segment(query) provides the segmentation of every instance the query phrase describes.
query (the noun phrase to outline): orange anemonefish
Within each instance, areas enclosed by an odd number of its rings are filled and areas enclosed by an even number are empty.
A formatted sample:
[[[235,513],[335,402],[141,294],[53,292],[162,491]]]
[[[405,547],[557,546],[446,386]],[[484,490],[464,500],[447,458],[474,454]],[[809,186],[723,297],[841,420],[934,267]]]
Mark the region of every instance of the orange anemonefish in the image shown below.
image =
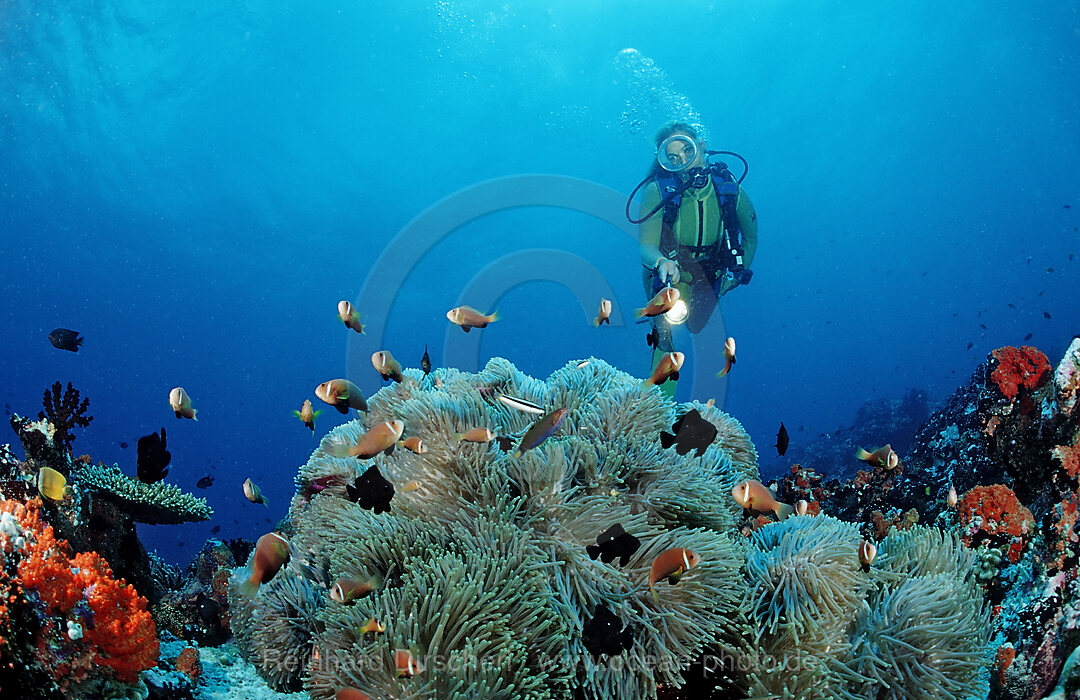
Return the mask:
[[[421,482],[418,480],[410,480],[404,484],[400,489],[404,492],[413,492],[418,490],[421,486]]]
[[[670,584],[675,585],[687,571],[697,565],[700,561],[700,556],[693,551],[683,548],[671,548],[663,552],[656,557],[651,566],[649,576],[649,588],[653,595],[654,599],[659,599],[655,590],[655,583],[666,578]]]
[[[423,672],[424,668],[421,662],[416,657],[411,650],[405,649],[394,649],[394,661],[397,677],[410,677]]]
[[[371,361],[374,367],[384,381],[392,379],[395,382],[400,383],[403,381],[402,368],[400,364],[392,355],[389,351],[381,350],[372,354]]]
[[[334,379],[318,385],[315,390],[315,394],[319,399],[332,406],[342,414],[347,414],[349,409],[353,408],[360,411],[367,411],[367,403],[360,389],[353,383],[346,379]]]
[[[337,309],[339,317],[347,328],[349,328],[361,334],[364,334],[365,325],[360,322],[360,315],[349,301],[343,300],[338,303]]]
[[[679,378],[679,372],[685,360],[685,355],[681,352],[675,351],[663,355],[653,372],[651,376],[644,381],[645,386],[659,385],[671,378],[677,382]]]
[[[398,442],[402,447],[417,454],[424,454],[427,452],[427,448],[424,442],[417,436],[412,436]]]
[[[361,691],[351,687],[344,687],[338,689],[335,693],[335,700],[372,700],[372,697]]]
[[[251,576],[239,586],[240,592],[249,597],[256,595],[261,584],[271,581],[277,573],[289,560],[291,555],[289,541],[277,531],[262,535],[257,541],[251,566]]]
[[[954,486],[950,484],[949,490],[947,496],[947,504],[950,509],[956,508],[958,501],[958,496]]]
[[[733,337],[728,337],[724,344],[725,366],[723,370],[716,374],[716,378],[721,378],[728,373],[736,362],[735,345],[735,341]]]
[[[454,438],[459,441],[479,443],[485,443],[489,442],[495,438],[495,434],[490,428],[482,427],[479,427],[470,429],[463,433],[457,433]]]
[[[732,491],[735,501],[746,510],[760,513],[773,512],[778,520],[784,520],[795,511],[793,507],[776,500],[772,492],[758,480],[746,480],[735,486]]]
[[[390,454],[403,433],[404,423],[400,420],[395,419],[377,424],[365,433],[355,445],[350,447],[336,446],[332,453],[339,457],[351,456],[361,459],[369,459],[382,452]]]
[[[473,328],[484,328],[490,323],[494,322],[500,319],[500,314],[496,311],[488,315],[483,314],[470,306],[465,305],[449,310],[446,315],[449,321],[461,327],[463,331],[467,333]]]
[[[373,618],[369,618],[360,628],[360,632],[363,634],[371,633],[378,634],[384,633],[386,628],[384,624]]]
[[[800,516],[804,516],[808,513],[809,504],[805,499],[799,499],[795,506],[795,513]]]
[[[871,542],[867,540],[862,540],[859,547],[858,554],[861,567],[863,571],[868,573],[871,565],[875,558],[877,553],[877,547]]]
[[[597,316],[593,323],[594,327],[598,327],[606,322],[610,326],[610,316],[612,308],[612,304],[611,301],[605,298],[601,298],[600,304]]]
[[[196,417],[197,409],[192,408],[192,402],[190,398],[182,387],[175,387],[170,391],[169,400],[170,405],[177,418],[182,417],[198,421]]]
[[[307,427],[313,432],[315,431],[315,419],[324,412],[322,410],[314,411],[310,399],[305,399],[299,411],[293,411],[294,416],[298,417],[304,424]]]
[[[245,497],[251,502],[257,504],[262,504],[268,508],[268,504],[259,487],[249,478],[247,478],[242,486]]]
[[[635,318],[652,317],[665,313],[670,310],[675,303],[680,297],[680,293],[678,289],[674,287],[665,287],[656,294],[649,302],[646,307],[635,309]]]
[[[330,589],[330,597],[333,601],[344,604],[348,604],[371,593],[381,587],[381,579],[376,576],[365,578],[339,578]]]
[[[871,452],[869,452],[862,448],[858,448],[856,455],[858,459],[874,466],[882,466],[889,470],[893,469],[898,465],[899,461],[898,455],[891,449],[891,445],[887,444]]]

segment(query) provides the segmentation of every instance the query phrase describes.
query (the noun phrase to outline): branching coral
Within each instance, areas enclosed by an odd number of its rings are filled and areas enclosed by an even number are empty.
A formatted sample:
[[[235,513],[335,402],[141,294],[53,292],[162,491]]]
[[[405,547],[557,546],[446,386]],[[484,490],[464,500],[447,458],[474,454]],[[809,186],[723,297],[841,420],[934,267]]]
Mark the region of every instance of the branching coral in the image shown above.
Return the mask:
[[[56,431],[53,437],[54,442],[66,452],[70,452],[70,447],[74,437],[70,431],[75,427],[87,427],[94,417],[87,415],[89,400],[83,397],[80,403],[80,392],[69,382],[61,395],[61,384],[58,380],[44,394],[43,399],[44,411],[38,414],[39,419],[47,418]]]
[[[213,512],[205,500],[184,492],[175,486],[161,482],[148,484],[124,475],[117,467],[98,464],[80,469],[72,475],[79,487],[121,505],[135,521],[151,524],[174,524],[207,520],[212,517]]]

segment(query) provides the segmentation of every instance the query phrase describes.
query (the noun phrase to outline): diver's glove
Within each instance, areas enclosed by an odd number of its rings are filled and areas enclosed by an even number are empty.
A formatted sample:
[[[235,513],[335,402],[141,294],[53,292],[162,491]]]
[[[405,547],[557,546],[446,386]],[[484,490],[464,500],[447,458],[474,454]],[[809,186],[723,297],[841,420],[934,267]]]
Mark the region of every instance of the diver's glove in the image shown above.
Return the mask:
[[[741,285],[748,285],[752,279],[753,273],[751,269],[741,266],[739,266],[730,271],[734,279]]]
[[[661,283],[671,285],[677,284],[680,279],[680,273],[679,268],[676,262],[667,258],[660,257],[655,264],[656,273]]]

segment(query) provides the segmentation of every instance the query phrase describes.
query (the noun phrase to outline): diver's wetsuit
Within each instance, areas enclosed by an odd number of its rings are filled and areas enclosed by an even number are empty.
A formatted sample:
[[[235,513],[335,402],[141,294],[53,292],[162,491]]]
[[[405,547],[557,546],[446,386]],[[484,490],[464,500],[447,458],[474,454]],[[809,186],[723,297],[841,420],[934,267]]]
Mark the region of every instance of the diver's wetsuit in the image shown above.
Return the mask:
[[[663,207],[657,209],[661,193],[655,182],[648,185],[643,194],[641,210],[643,216],[655,210],[654,214],[641,224],[639,237],[643,269],[643,284],[648,299],[664,286],[655,271],[655,262],[661,257],[676,260],[680,269],[680,282],[675,285],[690,311],[686,323],[689,332],[697,334],[704,327],[710,317],[718,299],[739,284],[725,275],[722,247],[727,233],[715,188],[712,183],[699,189],[687,189],[683,194],[678,213],[669,236],[663,236]],[[754,206],[740,185],[736,206],[736,216],[742,236],[744,266],[749,268],[755,255],[757,243],[757,221]],[[659,352],[672,352],[670,325],[662,315],[653,319],[660,338]],[[666,244],[675,241],[678,250],[663,249],[662,238]]]

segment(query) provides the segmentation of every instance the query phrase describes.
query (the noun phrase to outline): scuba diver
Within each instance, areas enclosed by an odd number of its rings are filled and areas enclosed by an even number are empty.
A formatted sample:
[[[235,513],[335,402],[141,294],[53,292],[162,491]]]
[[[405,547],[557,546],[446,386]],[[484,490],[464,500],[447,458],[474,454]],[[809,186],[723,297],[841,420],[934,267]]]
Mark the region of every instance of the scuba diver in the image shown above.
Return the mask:
[[[669,311],[652,317],[654,330],[648,338],[653,350],[653,368],[665,354],[672,351],[671,326],[685,324],[690,332],[696,334],[705,327],[720,297],[740,285],[749,284],[753,274],[750,268],[757,248],[757,217],[751,201],[740,185],[749,170],[745,159],[731,151],[707,151],[704,139],[689,124],[677,122],[664,126],[656,136],[656,160],[646,178],[634,188],[626,207],[626,216],[631,223],[639,225],[639,242],[646,298],[652,298],[665,287],[672,286],[679,290],[679,299]],[[709,162],[713,155],[731,155],[743,162],[743,175],[736,179],[722,161]],[[644,186],[639,220],[630,216],[630,205],[634,197]],[[663,384],[669,394],[675,393],[673,382]]]

